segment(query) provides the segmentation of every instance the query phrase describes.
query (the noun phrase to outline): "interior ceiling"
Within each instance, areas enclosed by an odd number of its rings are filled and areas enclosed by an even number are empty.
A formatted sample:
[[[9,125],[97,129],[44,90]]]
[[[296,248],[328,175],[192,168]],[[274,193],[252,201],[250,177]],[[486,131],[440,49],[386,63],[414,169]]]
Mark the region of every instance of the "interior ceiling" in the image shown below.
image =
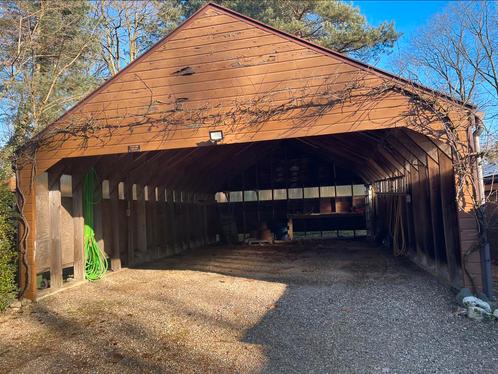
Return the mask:
[[[216,192],[229,180],[268,156],[283,142],[287,142],[309,154],[320,157],[325,161],[332,161],[339,167],[353,171],[367,184],[375,181],[402,176],[411,163],[416,168],[417,160],[424,151],[414,139],[409,129],[387,129],[382,130],[259,142],[221,145],[210,145],[194,148],[121,154],[92,157],[70,158],[61,161],[49,170],[61,174],[76,174],[84,171],[93,166],[101,178],[150,185],[158,185],[177,190],[211,192]]]

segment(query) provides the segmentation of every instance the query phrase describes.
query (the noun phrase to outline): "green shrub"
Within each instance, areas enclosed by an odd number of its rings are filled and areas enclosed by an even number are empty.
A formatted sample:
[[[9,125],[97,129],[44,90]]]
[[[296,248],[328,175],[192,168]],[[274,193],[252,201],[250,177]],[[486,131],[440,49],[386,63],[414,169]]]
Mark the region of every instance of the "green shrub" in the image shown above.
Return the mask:
[[[16,241],[16,219],[14,195],[3,182],[5,181],[5,173],[0,171],[0,260],[0,311],[4,310],[10,303],[14,299],[17,287],[16,286],[15,279],[17,268],[15,239]]]

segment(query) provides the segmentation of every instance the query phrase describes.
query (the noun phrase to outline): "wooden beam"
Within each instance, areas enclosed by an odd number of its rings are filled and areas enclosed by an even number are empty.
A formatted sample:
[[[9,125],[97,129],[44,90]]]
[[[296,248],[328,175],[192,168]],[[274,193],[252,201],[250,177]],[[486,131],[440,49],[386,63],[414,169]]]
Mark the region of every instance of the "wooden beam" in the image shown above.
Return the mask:
[[[135,213],[133,195],[133,184],[130,180],[126,180],[125,185],[125,196],[127,204],[126,215],[127,213],[127,221],[128,241],[127,262],[127,266],[129,267],[135,264],[135,256],[134,233]]]
[[[410,138],[400,129],[395,132],[396,139],[403,145],[406,150],[410,153],[421,163],[425,166],[427,166],[426,154],[424,150],[416,143]]]
[[[35,206],[36,211],[35,215],[36,219],[36,232],[35,236],[36,250],[36,260],[37,272],[43,272],[50,268],[51,248],[50,223],[49,195],[48,182],[48,173],[45,172],[35,177]]]
[[[74,279],[78,281],[84,280],[85,268],[84,241],[84,225],[83,202],[83,181],[84,177],[83,174],[72,174],[72,208],[74,240],[74,263],[73,267],[74,271]]]
[[[420,209],[422,220],[418,224],[422,227],[423,239],[423,250],[427,257],[428,264],[434,265],[430,263],[434,257],[434,247],[433,234],[431,222],[430,205],[428,172],[427,167],[421,165],[419,168],[419,200],[415,202],[416,208]],[[426,156],[426,163],[428,163],[427,158]]]
[[[434,252],[436,271],[439,275],[444,275],[449,278],[449,274],[440,274],[443,269],[443,264],[446,259],[444,234],[442,210],[446,208],[441,205],[441,184],[439,172],[439,165],[432,158],[428,158],[429,195],[430,199],[431,220],[434,244]]]
[[[408,129],[404,129],[403,133],[404,133],[426,153],[434,162],[438,163],[437,147],[429,138],[424,135]]]
[[[167,254],[166,250],[167,246],[167,227],[168,223],[166,220],[166,211],[165,190],[164,186],[157,186],[158,194],[156,216],[157,234],[157,238],[159,250],[158,257],[165,257]]]
[[[48,176],[49,194],[50,247],[50,289],[55,290],[61,288],[63,284],[62,267],[62,256],[61,233],[61,202],[60,179],[60,173],[53,173],[49,172]]]
[[[137,250],[139,254],[139,261],[142,262],[147,259],[147,235],[146,212],[144,190],[144,186],[136,183],[136,192],[137,198],[136,203],[137,207],[136,212],[137,241]]]
[[[120,246],[121,248],[120,237],[120,228],[119,193],[118,184],[119,186],[119,181],[115,180],[110,180],[109,183],[110,196],[111,212],[112,236],[112,248],[110,252],[111,256],[111,269],[114,271],[121,269]]]
[[[421,224],[424,218],[419,209],[418,210],[418,205],[421,200],[420,187],[420,176],[418,170],[413,169],[410,175],[410,185],[412,201],[411,205],[412,209],[414,228],[414,235],[417,257],[419,258],[423,258],[424,250],[424,242],[423,238],[424,236],[423,229]]]
[[[452,161],[443,151],[438,150],[439,167],[439,171],[441,187],[441,196],[443,219],[444,233],[449,274],[451,283],[455,286],[461,286],[460,263],[460,254],[459,229],[457,211],[455,184]]]

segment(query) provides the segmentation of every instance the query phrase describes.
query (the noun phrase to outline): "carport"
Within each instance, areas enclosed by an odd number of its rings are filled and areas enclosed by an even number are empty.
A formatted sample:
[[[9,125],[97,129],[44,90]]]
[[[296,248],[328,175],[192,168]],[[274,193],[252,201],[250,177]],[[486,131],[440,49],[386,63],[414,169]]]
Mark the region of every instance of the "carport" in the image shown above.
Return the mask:
[[[83,177],[92,169],[98,177],[98,191],[93,210],[95,238],[110,260],[110,269],[116,270],[220,242],[237,242],[271,233],[271,239],[297,240],[343,237],[362,237],[386,245],[456,287],[465,285],[481,288],[480,252],[472,249],[479,238],[472,210],[479,190],[475,190],[478,167],[475,159],[467,184],[455,170],[456,162],[475,150],[475,110],[435,92],[277,30],[219,6],[208,4],[130,65],[74,107],[19,151],[17,186],[22,216],[19,247],[22,291],[31,299],[84,279]]]

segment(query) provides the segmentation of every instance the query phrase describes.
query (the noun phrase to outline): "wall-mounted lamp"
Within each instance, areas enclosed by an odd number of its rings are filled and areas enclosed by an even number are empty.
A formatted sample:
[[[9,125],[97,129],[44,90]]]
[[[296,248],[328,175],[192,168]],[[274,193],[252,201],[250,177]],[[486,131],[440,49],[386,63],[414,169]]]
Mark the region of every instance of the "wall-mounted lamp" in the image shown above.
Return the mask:
[[[209,133],[210,141],[215,142],[215,143],[220,141],[223,140],[223,132],[220,130],[217,130],[213,131],[209,131]]]

